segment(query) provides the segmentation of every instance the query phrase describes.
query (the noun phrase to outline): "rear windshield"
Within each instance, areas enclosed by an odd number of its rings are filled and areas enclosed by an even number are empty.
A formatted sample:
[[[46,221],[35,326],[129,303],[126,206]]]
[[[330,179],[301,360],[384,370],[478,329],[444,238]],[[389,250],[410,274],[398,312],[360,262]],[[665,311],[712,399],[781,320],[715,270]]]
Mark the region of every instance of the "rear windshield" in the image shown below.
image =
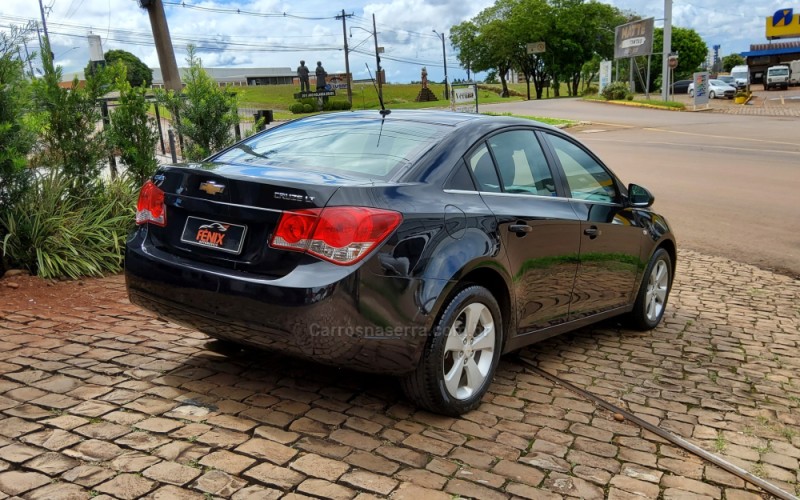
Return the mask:
[[[430,149],[443,137],[453,129],[449,126],[388,118],[384,120],[377,118],[350,117],[326,118],[321,117],[289,123],[243,142],[214,158],[214,161],[267,166],[286,166],[297,169],[329,172],[381,180],[389,179],[404,167],[408,166]]]

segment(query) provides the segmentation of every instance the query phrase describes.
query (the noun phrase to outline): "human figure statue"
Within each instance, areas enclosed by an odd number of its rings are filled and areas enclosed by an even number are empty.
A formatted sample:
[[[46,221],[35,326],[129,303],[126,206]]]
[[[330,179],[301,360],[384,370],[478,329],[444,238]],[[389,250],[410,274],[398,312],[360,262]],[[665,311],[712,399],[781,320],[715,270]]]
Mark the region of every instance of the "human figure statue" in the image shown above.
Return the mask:
[[[426,67],[423,66],[421,72],[421,78],[422,88],[424,89],[428,88],[428,84],[427,71]]]
[[[305,65],[305,61],[301,60],[300,65],[297,69],[297,74],[299,78],[301,86],[301,92],[310,92],[309,73],[309,68]]]
[[[325,90],[326,84],[326,80],[327,74],[320,61],[318,61],[315,73],[316,75],[316,87],[318,91]]]

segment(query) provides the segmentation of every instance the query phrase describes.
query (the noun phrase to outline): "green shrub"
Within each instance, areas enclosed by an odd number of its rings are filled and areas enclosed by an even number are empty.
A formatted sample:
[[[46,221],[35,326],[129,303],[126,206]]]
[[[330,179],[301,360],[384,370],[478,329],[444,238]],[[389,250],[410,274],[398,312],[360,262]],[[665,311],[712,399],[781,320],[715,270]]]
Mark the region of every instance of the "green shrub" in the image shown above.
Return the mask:
[[[342,101],[341,105],[341,109],[344,110],[348,110],[352,109],[352,103],[348,101]]]
[[[122,161],[126,167],[126,174],[135,184],[140,185],[153,175],[158,165],[155,155],[155,149],[158,138],[154,121],[148,114],[149,104],[146,98],[147,89],[143,87],[132,87],[126,78],[123,66],[116,81],[117,87],[120,91],[119,104],[111,114],[110,125],[108,135],[109,141],[114,148],[118,150]]]
[[[125,238],[132,224],[136,194],[130,182],[123,180],[105,182],[99,181],[99,189],[89,198],[74,195],[70,193],[71,183],[69,177],[54,169],[36,177],[31,188],[14,207],[0,215],[0,224],[8,230],[0,248],[5,257],[12,266],[25,268],[44,278],[77,278],[85,275],[100,276],[105,272],[120,272]]]
[[[593,85],[589,85],[584,89],[583,94],[585,96],[597,95],[598,93],[598,89],[597,87]]]
[[[304,107],[302,103],[295,103],[291,105],[290,105],[289,109],[291,113],[295,114],[299,114],[303,113],[303,107]]]
[[[302,107],[303,112],[306,113],[310,113],[314,111],[315,109],[316,108],[309,104],[303,104]]]
[[[634,97],[635,96],[631,93],[628,93],[625,98],[627,99],[625,100],[632,101]]]
[[[604,87],[602,94],[605,99],[610,100],[625,100],[630,92],[626,83],[622,82],[612,82]]]
[[[203,68],[201,59],[196,56],[195,48],[190,45],[188,49],[187,63],[190,65],[183,78],[185,85],[182,93],[176,94],[172,91],[157,93],[159,100],[165,104],[174,116],[179,117],[175,126],[186,142],[184,156],[191,161],[198,161],[232,144],[235,140],[233,128],[238,121],[237,97],[218,85]]]

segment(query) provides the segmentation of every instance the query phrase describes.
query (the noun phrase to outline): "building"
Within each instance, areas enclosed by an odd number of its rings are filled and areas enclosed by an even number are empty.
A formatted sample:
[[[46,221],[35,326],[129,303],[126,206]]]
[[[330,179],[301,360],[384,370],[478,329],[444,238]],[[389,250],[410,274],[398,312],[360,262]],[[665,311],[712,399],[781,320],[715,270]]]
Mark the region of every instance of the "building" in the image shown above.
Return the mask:
[[[800,60],[800,41],[793,42],[783,42],[773,43],[751,44],[750,51],[741,53],[746,59],[750,74],[750,84],[761,84],[767,69],[771,66],[782,64],[787,64],[792,61]]]
[[[208,75],[213,79],[221,86],[277,85],[288,84],[292,84],[293,80],[296,76],[296,72],[290,68],[204,68]],[[162,88],[164,84],[162,74],[160,68],[152,68],[153,74],[153,87]],[[179,74],[184,75],[188,70],[188,68],[179,68]]]

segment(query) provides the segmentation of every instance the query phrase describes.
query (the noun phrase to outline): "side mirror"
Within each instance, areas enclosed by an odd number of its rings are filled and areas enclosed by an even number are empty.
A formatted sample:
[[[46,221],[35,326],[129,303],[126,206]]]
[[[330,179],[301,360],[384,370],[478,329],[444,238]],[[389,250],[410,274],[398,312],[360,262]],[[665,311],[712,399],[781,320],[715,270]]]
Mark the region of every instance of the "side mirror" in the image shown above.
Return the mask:
[[[638,208],[646,208],[651,206],[654,202],[654,196],[645,188],[636,184],[629,184],[628,189],[628,198],[630,206]]]

